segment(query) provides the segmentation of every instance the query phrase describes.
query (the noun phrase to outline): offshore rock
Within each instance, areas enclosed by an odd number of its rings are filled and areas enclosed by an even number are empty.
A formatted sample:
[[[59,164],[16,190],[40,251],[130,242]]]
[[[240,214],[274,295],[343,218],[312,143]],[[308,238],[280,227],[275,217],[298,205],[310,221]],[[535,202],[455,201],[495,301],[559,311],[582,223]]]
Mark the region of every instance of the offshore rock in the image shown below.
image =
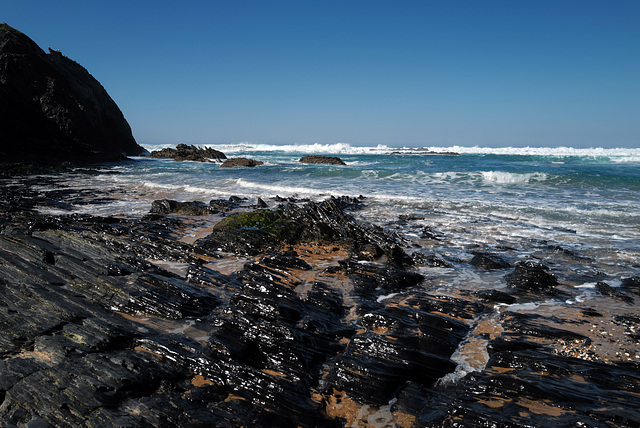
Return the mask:
[[[304,156],[299,159],[299,163],[316,164],[322,164],[343,165],[347,165],[338,157],[327,156],[317,155],[310,155],[308,156]]]
[[[129,155],[141,155],[145,150],[136,143],[129,125],[118,107],[98,81],[84,67],[53,49],[47,54],[34,43],[30,38],[2,22],[0,26],[0,125],[0,158],[2,162],[48,165],[56,165],[67,162],[78,164],[120,160]]]
[[[193,145],[179,144],[174,148],[166,148],[156,151],[150,152],[150,157],[158,158],[173,159],[176,161],[187,161],[210,162],[220,162],[226,158],[225,154],[217,150],[210,148],[201,148]]]
[[[244,158],[231,158],[224,161],[221,165],[221,167],[253,167],[263,165],[263,161],[257,161],[252,159]]]

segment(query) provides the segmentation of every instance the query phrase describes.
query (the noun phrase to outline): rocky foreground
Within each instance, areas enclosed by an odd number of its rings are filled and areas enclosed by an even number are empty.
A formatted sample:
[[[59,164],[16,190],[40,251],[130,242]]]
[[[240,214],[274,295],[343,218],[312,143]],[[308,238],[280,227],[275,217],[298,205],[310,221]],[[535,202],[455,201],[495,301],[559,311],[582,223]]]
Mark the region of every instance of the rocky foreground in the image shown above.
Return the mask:
[[[184,203],[164,200],[153,204],[152,213],[140,219],[107,218],[81,215],[51,216],[36,213],[37,206],[67,206],[65,195],[52,193],[44,198],[25,187],[0,181],[0,418],[3,426],[190,427],[459,426],[548,426],[631,427],[640,425],[640,372],[637,360],[640,319],[632,309],[640,294],[640,278],[626,277],[617,290],[599,283],[602,299],[620,311],[576,309],[575,313],[551,316],[495,310],[497,305],[571,293],[540,259],[512,265],[494,254],[477,253],[471,262],[478,269],[504,271],[506,288],[456,296],[429,291],[429,280],[415,266],[444,266],[448,262],[437,257],[411,257],[401,238],[350,216],[366,200],[336,197],[319,203],[282,202],[278,207],[239,199]],[[436,238],[434,231],[425,230],[426,239]]]

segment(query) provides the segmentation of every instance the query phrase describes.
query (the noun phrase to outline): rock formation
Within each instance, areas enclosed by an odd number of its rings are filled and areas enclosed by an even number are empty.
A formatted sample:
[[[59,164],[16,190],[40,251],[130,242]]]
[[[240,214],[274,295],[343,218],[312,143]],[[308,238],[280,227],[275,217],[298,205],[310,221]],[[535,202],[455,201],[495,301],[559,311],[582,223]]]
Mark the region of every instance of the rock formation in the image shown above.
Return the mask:
[[[221,161],[226,159],[226,155],[220,151],[210,148],[200,148],[193,145],[179,144],[174,148],[165,148],[161,150],[151,152],[150,156],[156,158],[174,159],[176,161],[184,161],[188,160],[191,161],[208,162]]]
[[[346,165],[341,159],[337,157],[317,155],[311,155],[307,156],[304,156],[298,160],[302,163],[315,164],[325,164],[342,165]]]
[[[244,158],[230,158],[222,163],[221,167],[253,167],[264,164],[262,161],[257,161],[252,159]]]
[[[527,303],[533,294],[582,293],[556,280],[556,270],[530,261],[516,263],[512,272],[503,276],[507,287],[454,296],[430,284],[429,269],[417,270],[395,234],[358,220],[348,213],[363,203],[358,199],[341,197],[299,205],[289,202],[272,210],[252,210],[250,201],[237,198],[210,201],[208,206],[226,212],[219,224],[204,227],[203,218],[170,213],[207,207],[205,203],[154,202],[154,212],[138,220],[75,214],[57,216],[38,213],[34,207],[67,205],[69,201],[61,192],[42,192],[43,177],[35,177],[22,188],[0,182],[0,425],[10,427],[82,426],[87,427],[332,427],[357,426],[438,427],[517,427],[544,426],[635,427],[640,425],[640,371],[636,355],[640,318],[631,310],[640,286],[638,275],[620,279],[621,286],[611,290],[604,282],[597,286],[602,298],[623,306],[622,313],[609,314],[608,304],[580,309],[568,304],[561,313],[517,312],[500,303]],[[182,240],[198,224],[209,233],[191,244]],[[501,259],[489,252],[479,252],[492,269]],[[605,360],[601,357],[616,350],[634,354]],[[234,260],[241,262],[234,271],[222,268]]]
[[[52,165],[68,162],[80,164],[124,159],[126,155],[141,155],[145,150],[136,143],[130,128],[121,111],[98,81],[85,68],[53,49],[47,54],[25,35],[4,23],[0,25],[0,126],[0,158],[2,162],[29,163]]]

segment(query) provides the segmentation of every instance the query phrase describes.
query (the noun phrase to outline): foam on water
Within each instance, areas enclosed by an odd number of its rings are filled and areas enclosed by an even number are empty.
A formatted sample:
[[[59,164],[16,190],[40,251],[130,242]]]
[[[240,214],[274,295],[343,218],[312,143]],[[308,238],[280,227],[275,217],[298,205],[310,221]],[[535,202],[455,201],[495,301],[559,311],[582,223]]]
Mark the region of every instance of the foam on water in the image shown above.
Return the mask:
[[[206,147],[210,147],[223,152],[235,154],[240,153],[269,152],[317,154],[389,154],[393,149],[385,145],[380,145],[368,147],[351,146],[347,143],[323,144],[318,143],[310,144],[265,144],[246,142],[241,143],[221,144],[205,144],[200,146]],[[168,147],[174,147],[174,145],[169,145],[163,144],[159,145],[153,144],[143,144],[142,146],[149,151],[158,150]]]
[[[200,146],[215,148],[225,153],[242,153],[265,152],[331,154],[379,154],[404,153],[415,154],[436,153],[448,153],[494,155],[536,156],[561,158],[572,157],[589,158],[595,160],[625,163],[630,162],[640,162],[640,148],[602,148],[544,147],[501,147],[497,148],[476,146],[430,146],[418,148],[412,147],[390,147],[386,145],[366,146],[353,146],[347,143],[323,144],[318,143],[310,144],[266,144],[246,142],[241,143],[219,144],[204,144]],[[141,145],[149,151],[176,146],[169,144],[147,144]]]
[[[546,180],[548,176],[546,173],[518,173],[499,171],[483,171],[481,174],[484,181],[492,183],[505,184],[522,183],[537,182]]]

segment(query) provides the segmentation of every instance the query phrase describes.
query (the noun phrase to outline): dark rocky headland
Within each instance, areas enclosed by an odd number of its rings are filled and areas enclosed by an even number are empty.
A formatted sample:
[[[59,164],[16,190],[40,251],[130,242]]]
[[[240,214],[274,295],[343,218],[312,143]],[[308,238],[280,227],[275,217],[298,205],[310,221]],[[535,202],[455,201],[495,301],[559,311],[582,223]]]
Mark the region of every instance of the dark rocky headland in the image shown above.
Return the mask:
[[[43,52],[28,36],[2,22],[0,31],[0,163],[49,166],[64,163],[81,164],[119,160],[126,156],[141,155],[145,150],[136,143],[129,125],[118,107],[98,81],[84,68],[58,51]]]
[[[640,297],[640,275],[621,276],[619,287],[611,287],[588,269],[592,260],[551,245],[523,260],[507,245],[489,251],[469,244],[468,261],[434,252],[411,252],[418,247],[427,250],[447,242],[445,233],[426,226],[419,237],[409,238],[355,218],[366,207],[367,198],[332,197],[320,202],[275,198],[248,200],[237,197],[207,201],[154,200],[147,215],[137,218],[44,214],[50,208],[70,212],[83,201],[108,201],[118,196],[106,190],[58,189],[55,173],[40,176],[0,177],[0,425],[10,427],[387,427],[636,427],[640,425],[640,315],[636,303]],[[7,73],[0,94],[26,91],[23,108],[30,111],[34,126],[13,129],[16,138],[25,130],[24,142],[50,151],[60,163],[115,159],[126,145],[136,155],[137,144],[88,148],[75,131],[67,136],[58,126],[72,106],[46,108],[33,88],[21,88],[19,75]],[[500,277],[504,288],[442,291],[430,282],[431,269],[459,269],[461,265]],[[54,70],[52,62],[71,60],[42,52],[22,34],[2,26],[1,74],[32,54],[43,69]],[[507,304],[531,305],[549,299],[576,300],[551,314],[540,309],[518,312]],[[589,303],[579,303],[574,284],[595,281],[597,294]],[[53,95],[74,93],[59,73],[44,78]],[[18,162],[41,162],[38,157],[4,145],[2,149]],[[79,182],[96,173],[93,167],[69,172]],[[50,141],[37,139],[48,134],[56,137]],[[398,223],[416,221],[405,216]]]

